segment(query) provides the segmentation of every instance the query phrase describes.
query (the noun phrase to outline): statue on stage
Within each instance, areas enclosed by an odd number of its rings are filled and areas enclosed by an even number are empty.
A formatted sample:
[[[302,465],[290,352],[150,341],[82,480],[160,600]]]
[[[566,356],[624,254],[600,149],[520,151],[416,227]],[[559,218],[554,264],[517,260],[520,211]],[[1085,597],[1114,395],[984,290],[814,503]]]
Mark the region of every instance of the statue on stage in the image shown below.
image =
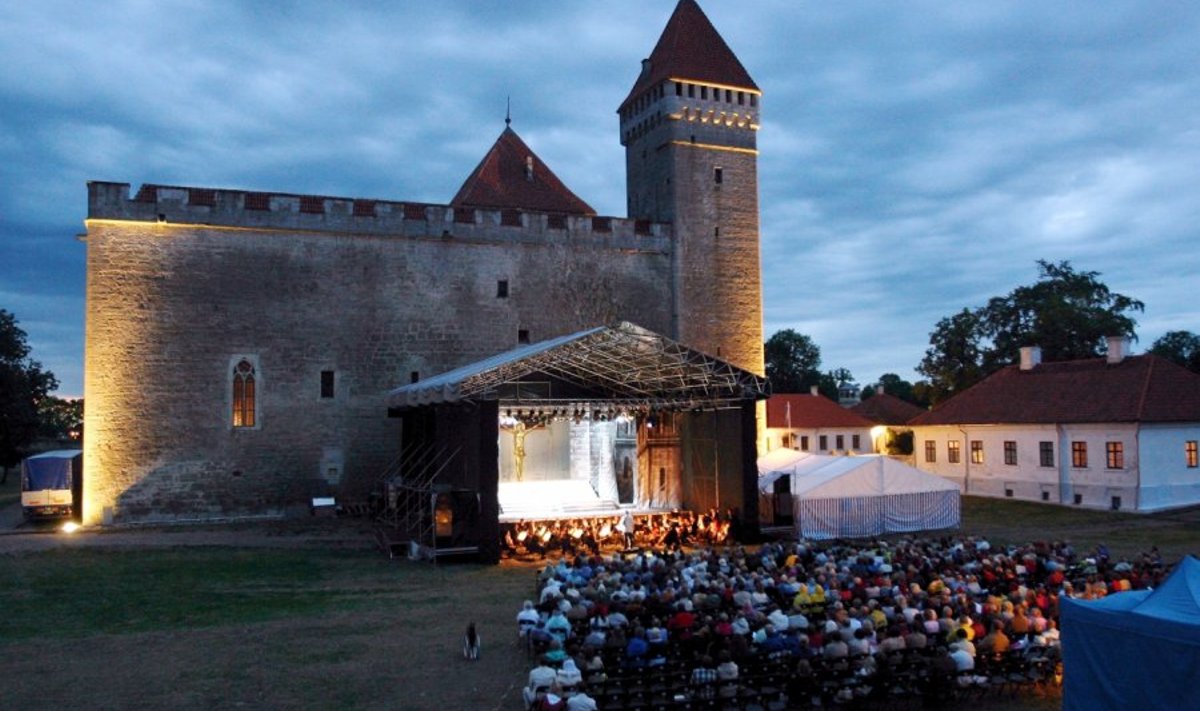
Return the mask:
[[[512,457],[514,481],[521,482],[524,478],[524,468],[526,456],[525,439],[528,434],[535,430],[542,429],[546,426],[542,424],[530,425],[520,419],[509,425],[502,425],[501,429],[507,430],[513,437]]]
[[[515,477],[518,482],[523,481],[525,454],[526,455],[524,443],[527,430],[524,422],[519,421],[512,427],[513,443],[513,453]]]

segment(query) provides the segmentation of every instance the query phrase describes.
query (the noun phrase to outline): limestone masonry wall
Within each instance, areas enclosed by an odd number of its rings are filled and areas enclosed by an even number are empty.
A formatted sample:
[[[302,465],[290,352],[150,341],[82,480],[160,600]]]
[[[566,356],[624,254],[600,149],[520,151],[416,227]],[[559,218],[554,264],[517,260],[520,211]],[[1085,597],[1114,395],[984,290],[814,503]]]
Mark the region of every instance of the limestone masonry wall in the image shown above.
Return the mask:
[[[614,320],[629,320],[657,332],[670,332],[671,225],[626,220],[458,209],[441,206],[344,199],[153,186],[130,199],[128,184],[89,183],[88,258],[85,393],[88,409],[84,518],[88,523],[167,520],[275,514],[327,488],[345,497],[364,494],[398,453],[399,425],[387,416],[383,397],[390,389],[514,347],[520,338],[536,341]],[[232,426],[233,369],[242,358],[255,366],[257,418],[253,427]],[[321,397],[323,371],[334,373],[333,397]]]

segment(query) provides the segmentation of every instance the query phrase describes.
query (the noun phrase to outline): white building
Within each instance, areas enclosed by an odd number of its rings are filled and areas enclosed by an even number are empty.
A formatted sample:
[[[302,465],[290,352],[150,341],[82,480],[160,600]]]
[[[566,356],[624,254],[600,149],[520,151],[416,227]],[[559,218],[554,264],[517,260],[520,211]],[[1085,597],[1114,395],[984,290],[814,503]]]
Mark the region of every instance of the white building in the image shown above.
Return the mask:
[[[1155,355],[1128,356],[1125,339],[1109,339],[1108,357],[1042,364],[1039,348],[1023,348],[1019,365],[1009,366],[912,421],[915,466],[958,482],[964,493],[1145,512],[1200,503],[1200,376]]]
[[[766,402],[767,423],[763,453],[782,447],[819,454],[873,453],[872,421],[814,392],[810,394],[781,394],[770,397]]]

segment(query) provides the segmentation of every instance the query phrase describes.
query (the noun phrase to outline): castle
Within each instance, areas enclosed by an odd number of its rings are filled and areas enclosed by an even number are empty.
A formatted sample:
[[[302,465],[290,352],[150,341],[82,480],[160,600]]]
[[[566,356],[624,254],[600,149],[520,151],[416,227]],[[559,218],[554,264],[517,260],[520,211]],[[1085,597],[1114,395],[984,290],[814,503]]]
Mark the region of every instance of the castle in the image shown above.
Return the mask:
[[[762,93],[694,0],[680,0],[627,97],[618,105],[620,140],[626,149],[628,218],[600,216],[562,183],[509,126],[451,200],[445,205],[147,184],[132,193],[129,183],[88,183],[85,389],[86,413],[84,522],[92,524],[272,515],[308,496],[315,480],[347,496],[362,494],[398,454],[397,428],[383,397],[395,388],[512,348],[601,324],[629,321],[756,374],[763,371],[756,148]]]

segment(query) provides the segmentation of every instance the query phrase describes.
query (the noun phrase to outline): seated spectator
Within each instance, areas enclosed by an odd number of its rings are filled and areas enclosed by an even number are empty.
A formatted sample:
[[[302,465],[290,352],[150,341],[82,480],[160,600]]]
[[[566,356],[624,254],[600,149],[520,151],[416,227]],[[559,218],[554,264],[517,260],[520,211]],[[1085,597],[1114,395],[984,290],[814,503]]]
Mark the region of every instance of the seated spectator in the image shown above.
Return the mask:
[[[1001,655],[1007,652],[1011,646],[1011,642],[1004,630],[1004,624],[1002,620],[997,620],[993,623],[991,632],[983,637],[976,646],[978,652],[984,654],[990,654]]]
[[[532,601],[526,600],[523,604],[522,610],[518,612],[517,617],[518,631],[519,637],[523,638],[527,637],[530,630],[537,627],[540,621],[540,617],[534,606]]]
[[[565,694],[569,694],[578,686],[583,682],[583,676],[574,659],[568,657],[562,661],[561,665],[556,674],[556,681]]]
[[[566,711],[597,711],[598,707],[596,700],[590,696],[584,691],[578,691],[567,699],[566,707]]]
[[[709,699],[713,698],[715,693],[715,684],[717,680],[717,671],[712,658],[708,656],[703,656],[692,670],[689,680],[690,684],[698,698]]]
[[[826,640],[822,656],[826,659],[843,659],[849,657],[849,647],[842,637],[842,633],[835,631],[828,634]]]
[[[722,652],[721,661],[716,668],[719,692],[719,695],[723,698],[731,698],[737,695],[737,682],[739,678],[739,668],[737,664],[727,652]]]
[[[551,665],[561,665],[568,657],[563,645],[558,639],[551,639],[549,647],[542,657],[545,662]]]
[[[550,616],[545,625],[545,631],[560,643],[564,643],[570,637],[572,630],[571,624],[567,619],[561,610],[556,610]]]

